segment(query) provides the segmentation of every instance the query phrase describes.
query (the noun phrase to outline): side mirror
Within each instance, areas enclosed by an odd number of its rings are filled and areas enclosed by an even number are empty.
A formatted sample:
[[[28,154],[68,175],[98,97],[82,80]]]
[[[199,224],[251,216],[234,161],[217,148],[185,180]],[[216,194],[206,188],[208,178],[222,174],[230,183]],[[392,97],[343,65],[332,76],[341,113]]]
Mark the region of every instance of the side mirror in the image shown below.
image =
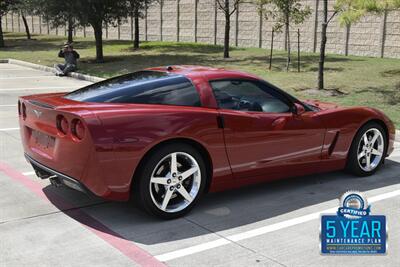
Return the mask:
[[[305,110],[304,106],[298,103],[296,103],[295,102],[294,107],[293,113],[296,115],[300,115],[304,113],[305,113],[306,110]]]

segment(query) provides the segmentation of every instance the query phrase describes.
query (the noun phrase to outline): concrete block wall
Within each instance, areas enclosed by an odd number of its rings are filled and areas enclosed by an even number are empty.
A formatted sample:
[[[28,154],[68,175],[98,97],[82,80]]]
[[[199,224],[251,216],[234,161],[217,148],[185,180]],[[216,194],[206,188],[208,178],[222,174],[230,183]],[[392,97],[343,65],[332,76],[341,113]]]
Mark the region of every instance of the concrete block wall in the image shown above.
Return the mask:
[[[197,42],[223,45],[224,37],[225,18],[222,11],[217,8],[216,0],[163,0],[149,6],[144,17],[140,19],[140,40],[157,41]],[[333,18],[328,28],[327,52],[331,53],[378,57],[382,56],[396,58],[400,58],[400,11],[390,11],[386,14],[372,15],[366,16],[359,22],[347,27],[340,25],[337,16]],[[244,2],[239,5],[239,10],[231,15],[230,46],[270,48],[271,38],[274,21],[266,19],[264,15],[260,13],[259,7],[250,2]],[[318,51],[320,39],[323,8],[322,0],[302,0],[303,4],[311,7],[313,13],[302,25],[292,25],[290,31],[291,45],[292,49],[297,49],[297,29],[300,29],[300,46],[302,51]],[[133,36],[133,24],[131,18],[127,18],[118,25],[104,25],[103,39],[114,39],[131,40]],[[65,27],[52,28],[43,18],[27,16],[27,20],[32,33],[53,34],[64,36],[66,32]],[[2,20],[3,31],[24,32],[22,19],[19,15],[9,13]],[[285,49],[285,36],[284,31],[274,33],[274,48],[279,49]],[[80,27],[75,30],[75,35],[90,37],[94,35],[92,27]],[[329,0],[329,10],[332,15],[334,0]]]
[[[195,12],[194,7],[194,1],[192,0],[180,0],[179,3],[179,40],[185,42],[193,42],[194,40],[194,16]]]
[[[395,11],[397,12],[391,12],[387,17],[386,29],[385,44],[384,54],[391,57],[400,58],[400,11]]]
[[[214,44],[214,31],[215,9],[215,2],[208,0],[198,0],[197,9],[197,40],[198,42]]]

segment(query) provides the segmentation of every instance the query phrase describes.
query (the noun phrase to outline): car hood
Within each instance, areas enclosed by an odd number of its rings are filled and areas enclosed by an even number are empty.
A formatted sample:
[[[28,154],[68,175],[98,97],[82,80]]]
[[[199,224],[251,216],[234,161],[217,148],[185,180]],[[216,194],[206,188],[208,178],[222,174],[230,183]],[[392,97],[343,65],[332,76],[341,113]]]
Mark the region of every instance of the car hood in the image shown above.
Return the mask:
[[[325,110],[336,109],[340,107],[340,106],[334,103],[325,102],[317,100],[305,100],[303,102],[309,105],[314,106],[321,110]]]

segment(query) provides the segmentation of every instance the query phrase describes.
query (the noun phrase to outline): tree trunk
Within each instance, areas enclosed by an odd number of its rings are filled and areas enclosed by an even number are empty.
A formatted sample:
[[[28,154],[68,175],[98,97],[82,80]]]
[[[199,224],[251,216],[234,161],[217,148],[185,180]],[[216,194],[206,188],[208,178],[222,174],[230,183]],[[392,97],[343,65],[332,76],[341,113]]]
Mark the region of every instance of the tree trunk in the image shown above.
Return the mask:
[[[285,8],[285,46],[287,53],[287,57],[286,70],[288,73],[290,65],[291,61],[291,53],[290,34],[290,13],[289,4],[287,1]]]
[[[275,32],[274,28],[272,28],[271,35],[271,41],[270,50],[269,65],[269,70],[273,69],[272,68],[272,59],[273,55],[274,39],[274,32]]]
[[[322,25],[321,34],[320,55],[319,63],[318,78],[318,89],[320,90],[324,89],[324,73],[325,53],[325,48],[327,40],[326,31],[327,33],[327,27],[328,7],[328,0],[324,0],[323,5],[324,3],[324,14],[323,12],[324,19]]]
[[[224,43],[224,58],[229,58],[230,56],[229,57],[230,35],[230,17],[228,16],[226,16],[225,28]]]
[[[2,26],[2,18],[0,15],[0,47],[4,47],[5,46],[4,41]]]
[[[72,19],[69,19],[68,22],[68,43],[72,43],[73,41],[73,23]]]
[[[224,44],[224,53],[223,57],[225,58],[229,58],[229,51],[230,33],[230,17],[229,0],[225,0],[225,11],[224,9],[225,17],[225,25]]]
[[[291,50],[290,35],[289,26],[289,22],[286,22],[286,33],[287,39],[286,37],[287,43],[287,60],[286,69],[287,73],[289,71],[289,67],[291,62]],[[288,16],[287,14],[287,18],[288,20]]]
[[[135,8],[134,21],[134,49],[139,49],[139,12],[138,8]]]
[[[27,37],[27,39],[29,39],[30,41],[31,37],[31,36],[28,24],[26,18],[22,12],[21,14],[25,28],[26,33]]]
[[[104,61],[103,52],[102,33],[102,26],[101,22],[99,23],[92,24],[94,31],[96,46],[96,62],[99,63],[103,63]]]

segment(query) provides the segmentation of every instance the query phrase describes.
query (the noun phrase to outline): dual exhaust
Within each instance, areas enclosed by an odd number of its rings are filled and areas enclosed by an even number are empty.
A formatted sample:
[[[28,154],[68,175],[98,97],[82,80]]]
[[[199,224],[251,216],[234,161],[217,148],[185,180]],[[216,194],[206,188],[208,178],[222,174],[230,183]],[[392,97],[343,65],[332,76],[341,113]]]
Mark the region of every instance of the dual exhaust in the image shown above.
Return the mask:
[[[25,157],[30,164],[31,164],[34,169],[37,176],[42,179],[49,179],[51,184],[57,187],[64,186],[68,187],[75,190],[88,194],[89,192],[84,185],[77,180],[71,177],[54,170],[38,162],[25,153]]]
[[[35,169],[36,176],[40,178],[41,179],[49,179],[51,185],[55,186],[56,187],[61,187],[67,184],[62,182],[63,179],[54,174],[47,172],[38,168],[32,164],[34,169]]]
[[[34,168],[36,175],[37,176],[42,179],[49,179],[49,180],[51,184],[52,185],[56,187],[60,187],[63,185],[59,177],[58,176],[45,171],[36,167],[37,166],[32,165]]]

